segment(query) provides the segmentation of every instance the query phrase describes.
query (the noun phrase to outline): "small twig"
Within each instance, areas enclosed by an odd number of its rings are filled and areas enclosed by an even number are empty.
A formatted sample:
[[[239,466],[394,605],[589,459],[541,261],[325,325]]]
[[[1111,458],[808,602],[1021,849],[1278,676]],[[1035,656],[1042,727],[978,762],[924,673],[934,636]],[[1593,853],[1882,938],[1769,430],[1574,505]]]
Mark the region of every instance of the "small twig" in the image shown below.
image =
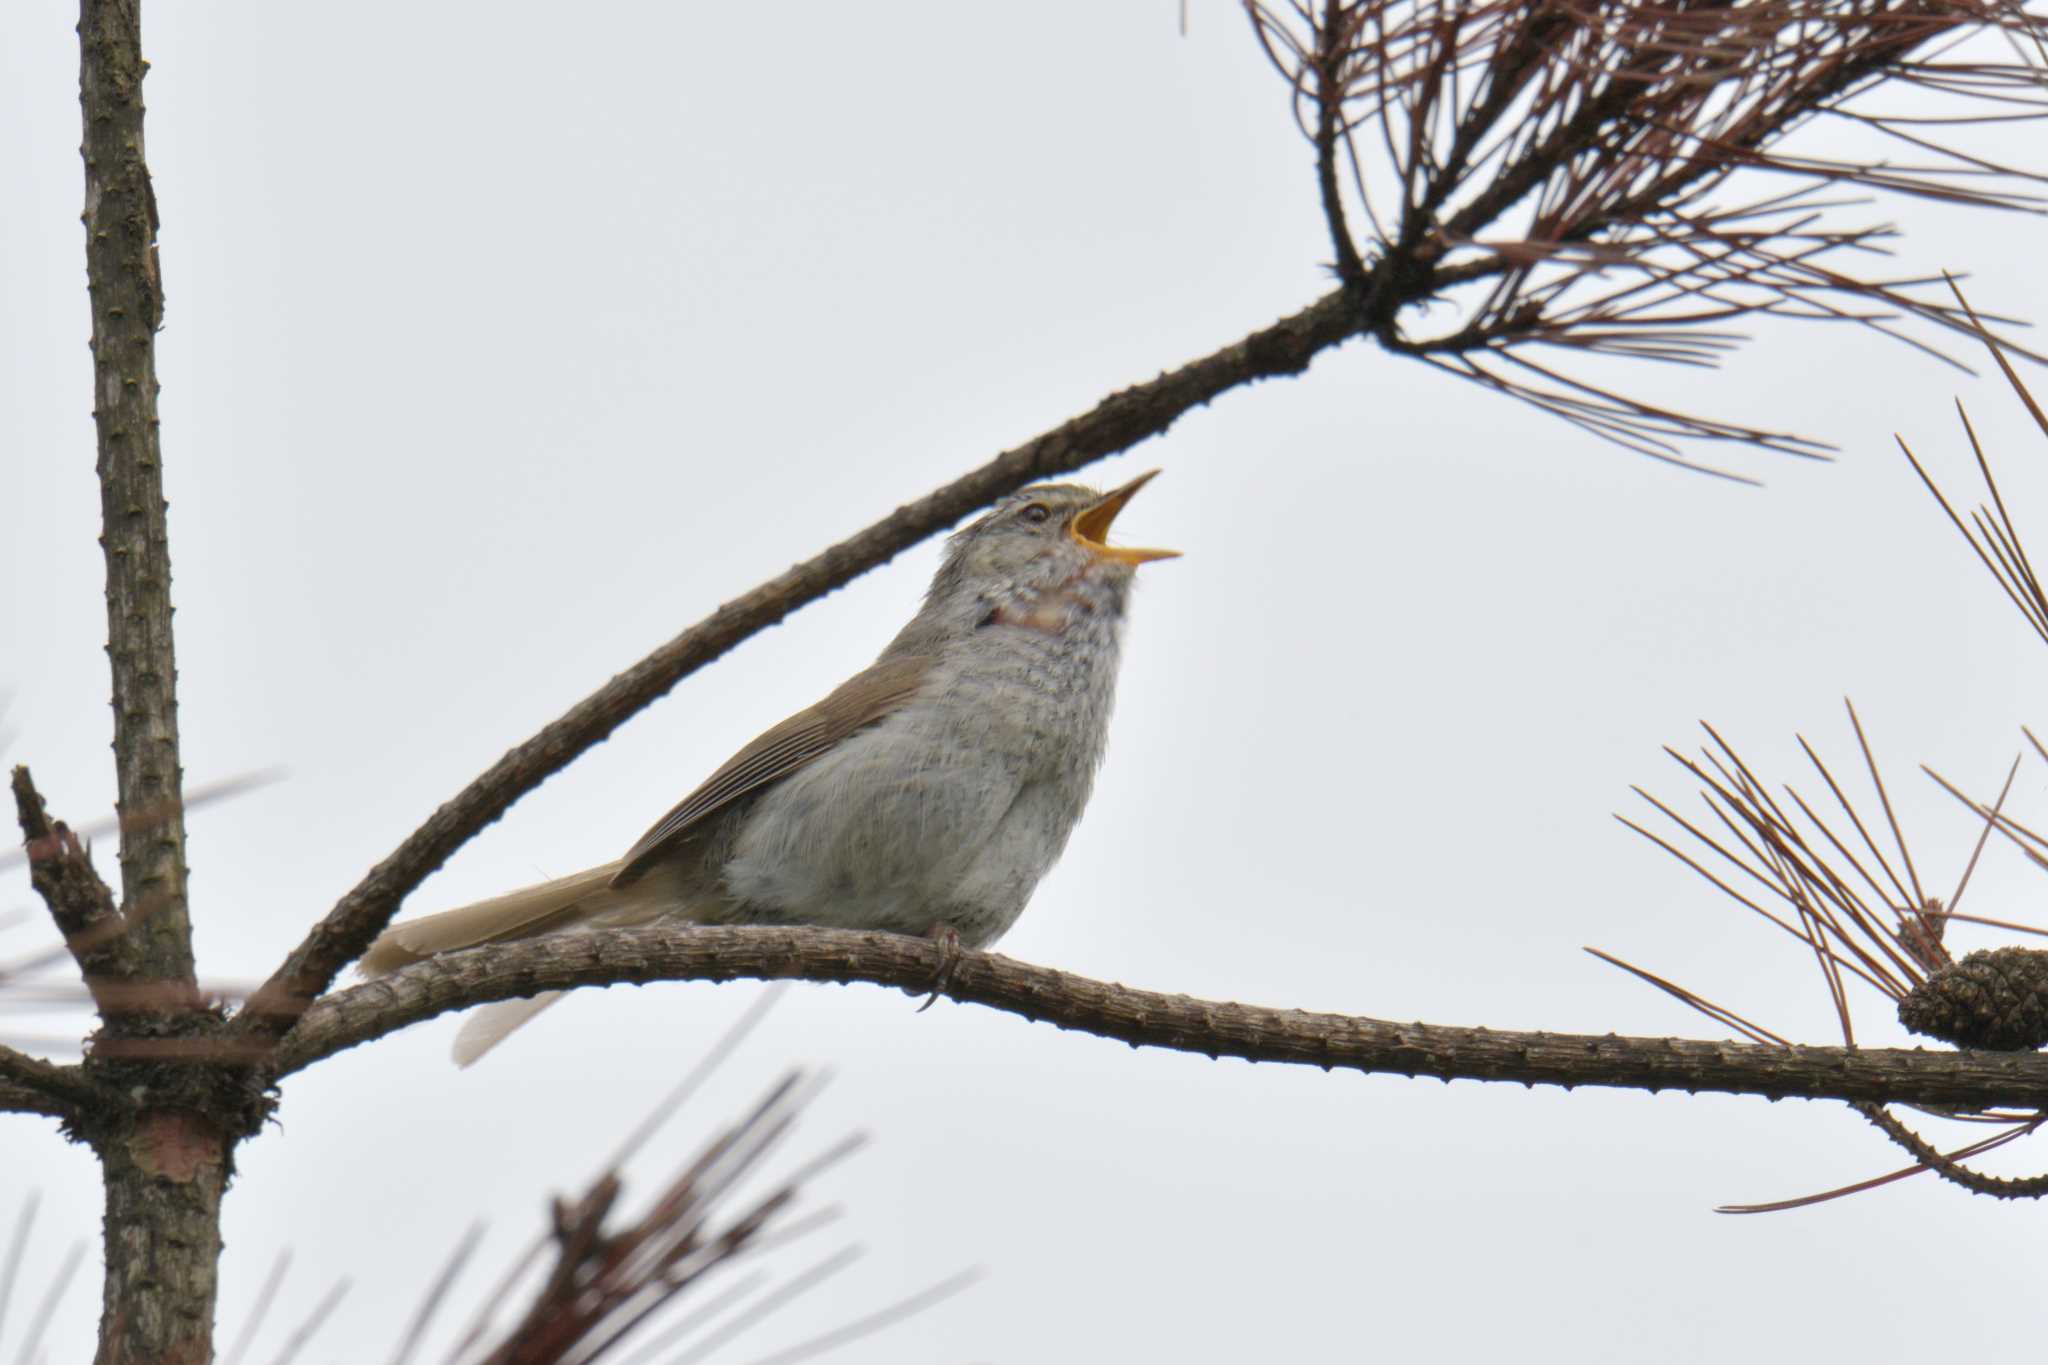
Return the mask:
[[[1929,1167],[1917,1163],[1888,1173],[1817,1193],[1764,1203],[1718,1206],[1715,1211],[1723,1214],[1742,1215],[1788,1211],[1811,1206],[1878,1188],[1924,1173]],[[2018,1121],[2024,1125],[1970,1144],[1948,1155],[1952,1160],[1978,1155],[2013,1141],[2031,1131],[2033,1116],[2024,1116]]]
[[[1338,167],[1342,147],[1349,137],[1342,131],[1344,76],[1343,69],[1351,43],[1350,20],[1343,12],[1342,0],[1326,0],[1324,19],[1318,33],[1318,50],[1315,66],[1317,123],[1315,138],[1318,183],[1337,276],[1347,287],[1364,288],[1367,271],[1349,227],[1339,180]]]
[[[1343,278],[1350,279],[1349,249],[1439,295],[1457,283],[1490,282],[1448,331],[1418,338],[1404,331],[1402,293],[1374,298],[1372,334],[1388,349],[1415,355],[1637,452],[1690,467],[1676,443],[1734,439],[1801,454],[1805,446],[1781,435],[1668,410],[1512,354],[1541,346],[1709,366],[1741,338],[1719,322],[1780,317],[1850,322],[1961,365],[1899,323],[1968,334],[1964,312],[1926,295],[1935,281],[1884,279],[1833,267],[1834,260],[1877,253],[1890,228],[1824,221],[1851,200],[1840,187],[2038,213],[2040,171],[1998,164],[1860,105],[1880,91],[1918,85],[1956,102],[1955,121],[2041,115],[2038,51],[2048,19],[2008,0],[1793,0],[1774,6],[1525,5],[1506,0],[1247,0],[1257,42],[1291,88],[1296,122],[1315,150],[1318,189]],[[1795,154],[1785,143],[1794,128],[1835,115],[1909,142],[1919,163]],[[1949,63],[1947,47],[1987,28],[2016,40],[2015,61]],[[1344,157],[1376,240],[1354,246],[1339,195],[1338,159]],[[1391,179],[1401,201],[1390,232],[1374,209],[1366,182]],[[1723,204],[1722,190],[1767,175],[1794,188]],[[1362,143],[1382,148],[1368,176]]]
[[[1860,1103],[1852,1106],[1925,1167],[1942,1178],[1976,1193],[2007,1199],[2048,1197],[2048,1174],[2023,1178],[2006,1178],[1989,1176],[1970,1170],[1933,1147],[1878,1105]],[[2032,1132],[2048,1120],[2048,1116],[2039,1116],[2022,1126],[2013,1136]]]
[[[104,1019],[120,1013],[101,999],[105,983],[130,980],[139,970],[139,960],[124,917],[117,907],[112,892],[93,867],[90,855],[62,821],[51,820],[27,766],[16,766],[10,782],[30,867],[32,885],[44,902],[73,955]]]

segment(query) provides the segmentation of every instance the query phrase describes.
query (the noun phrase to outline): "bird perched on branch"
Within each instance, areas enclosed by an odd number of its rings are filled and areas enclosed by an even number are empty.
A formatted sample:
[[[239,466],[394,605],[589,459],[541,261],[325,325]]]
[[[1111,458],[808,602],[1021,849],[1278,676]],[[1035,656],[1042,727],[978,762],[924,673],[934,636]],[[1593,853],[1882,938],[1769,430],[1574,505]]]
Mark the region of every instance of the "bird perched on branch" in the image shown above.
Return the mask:
[[[360,965],[377,976],[433,955],[486,943],[660,923],[814,925],[935,936],[973,948],[992,943],[1014,923],[1081,816],[1104,750],[1128,597],[1137,566],[1177,552],[1110,546],[1109,526],[1156,470],[1106,494],[1075,484],[1039,485],[1013,493],[952,537],[922,607],[869,668],[748,744],[668,813],[616,862],[457,909],[393,925],[373,944]],[[465,1067],[561,995],[551,992],[479,1008],[458,1035],[454,1057]]]

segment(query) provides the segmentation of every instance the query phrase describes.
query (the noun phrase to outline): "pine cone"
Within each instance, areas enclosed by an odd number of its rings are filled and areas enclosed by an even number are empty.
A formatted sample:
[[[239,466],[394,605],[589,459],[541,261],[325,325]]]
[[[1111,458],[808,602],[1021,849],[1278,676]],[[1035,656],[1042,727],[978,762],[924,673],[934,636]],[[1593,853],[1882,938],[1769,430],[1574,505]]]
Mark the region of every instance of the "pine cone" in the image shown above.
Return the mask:
[[[2038,1049],[2048,1045],[2048,952],[2015,947],[1973,952],[1958,963],[1933,973],[1901,1001],[1897,1016],[1910,1031],[1969,1049],[2010,1051]]]

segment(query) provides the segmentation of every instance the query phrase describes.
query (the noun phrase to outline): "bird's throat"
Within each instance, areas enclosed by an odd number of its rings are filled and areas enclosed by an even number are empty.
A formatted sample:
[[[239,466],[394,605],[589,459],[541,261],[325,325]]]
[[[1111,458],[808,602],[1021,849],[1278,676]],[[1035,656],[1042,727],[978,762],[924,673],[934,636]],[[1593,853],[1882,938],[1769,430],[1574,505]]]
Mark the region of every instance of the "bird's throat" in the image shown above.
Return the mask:
[[[1041,592],[1027,599],[1016,600],[997,608],[988,619],[988,623],[1014,626],[1050,635],[1062,634],[1076,620],[1096,614],[1104,606],[1099,589],[1092,592],[1084,574],[1064,584]]]

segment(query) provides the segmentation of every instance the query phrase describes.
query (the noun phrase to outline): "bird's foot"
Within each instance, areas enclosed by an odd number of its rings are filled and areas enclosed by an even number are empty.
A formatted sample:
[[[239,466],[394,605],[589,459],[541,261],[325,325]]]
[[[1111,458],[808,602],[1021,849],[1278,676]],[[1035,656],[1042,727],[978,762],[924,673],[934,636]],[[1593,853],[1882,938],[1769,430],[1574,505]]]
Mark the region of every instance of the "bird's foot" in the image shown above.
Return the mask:
[[[946,925],[936,925],[925,935],[939,944],[941,951],[940,965],[934,975],[930,992],[915,1012],[921,1013],[928,1009],[945,991],[962,955],[961,938],[956,929]]]

